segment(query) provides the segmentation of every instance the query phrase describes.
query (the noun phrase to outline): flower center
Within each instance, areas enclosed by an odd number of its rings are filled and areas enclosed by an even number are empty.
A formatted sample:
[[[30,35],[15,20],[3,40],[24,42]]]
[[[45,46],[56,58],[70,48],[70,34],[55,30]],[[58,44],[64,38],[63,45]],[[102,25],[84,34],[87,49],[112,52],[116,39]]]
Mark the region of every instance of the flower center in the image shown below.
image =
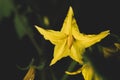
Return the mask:
[[[67,42],[68,48],[70,49],[73,43],[74,39],[72,35],[68,35]]]

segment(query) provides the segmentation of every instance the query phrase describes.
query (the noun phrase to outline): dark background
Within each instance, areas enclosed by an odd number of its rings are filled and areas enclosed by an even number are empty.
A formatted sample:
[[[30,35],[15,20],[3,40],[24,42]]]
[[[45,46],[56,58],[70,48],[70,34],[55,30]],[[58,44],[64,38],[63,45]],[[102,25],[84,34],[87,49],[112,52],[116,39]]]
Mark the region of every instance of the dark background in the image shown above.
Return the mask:
[[[66,16],[69,6],[72,6],[77,23],[81,32],[88,34],[89,33],[98,33],[108,29],[113,33],[118,35],[119,36],[120,35],[119,31],[120,21],[120,6],[118,0],[5,0],[6,2],[3,4],[0,4],[0,34],[1,36],[0,41],[1,61],[1,77],[3,77],[3,80],[8,80],[6,79],[13,80],[22,80],[27,70],[21,70],[16,67],[18,65],[22,67],[24,67],[28,66],[32,59],[33,57],[35,60],[34,64],[38,66],[41,62],[45,62],[45,66],[43,70],[40,70],[40,74],[38,70],[38,75],[45,75],[46,80],[51,80],[50,74],[51,68],[56,76],[57,76],[58,80],[62,75],[69,65],[71,61],[71,59],[67,58],[60,61],[53,66],[49,68],[49,64],[52,58],[54,46],[48,41],[45,41],[42,36],[38,33],[34,26],[35,25],[41,26],[42,27],[51,29],[56,30],[60,30],[62,26],[64,19]],[[105,39],[101,44],[107,46],[105,45],[109,46],[113,40],[111,40],[112,39],[108,37],[106,41]],[[43,22],[43,16],[47,16],[50,22],[49,26],[46,26]],[[80,80],[81,75],[76,75],[78,76],[73,76],[68,79],[70,80]],[[15,18],[17,13],[18,17],[18,18],[22,17],[18,22]],[[35,49],[39,47],[41,48],[40,52]],[[16,24],[20,25],[16,29]],[[26,27],[28,28],[23,28],[23,26],[28,26]],[[4,1],[4,0],[0,0],[1,3]],[[10,6],[14,6],[10,9],[9,8]],[[21,30],[20,26],[23,29],[21,31],[20,28]],[[41,79],[40,78],[40,76],[39,79],[35,79],[37,80]],[[41,80],[44,79],[43,77]],[[20,33],[18,32],[20,30]],[[37,46],[34,45],[37,44]],[[16,20],[17,22],[14,21]]]

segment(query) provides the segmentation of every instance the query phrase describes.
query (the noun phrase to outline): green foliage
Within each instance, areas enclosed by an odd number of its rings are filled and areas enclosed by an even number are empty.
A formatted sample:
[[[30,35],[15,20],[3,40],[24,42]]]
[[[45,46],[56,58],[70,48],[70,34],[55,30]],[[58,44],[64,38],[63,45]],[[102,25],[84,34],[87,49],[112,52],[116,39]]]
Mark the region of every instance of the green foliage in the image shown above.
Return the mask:
[[[8,17],[12,14],[11,13],[14,9],[13,1],[11,0],[0,0],[0,19],[4,17]]]
[[[24,16],[21,16],[17,14],[16,15],[14,19],[15,27],[17,33],[19,37],[20,38],[21,38],[27,34],[26,26],[27,22],[27,21]]]

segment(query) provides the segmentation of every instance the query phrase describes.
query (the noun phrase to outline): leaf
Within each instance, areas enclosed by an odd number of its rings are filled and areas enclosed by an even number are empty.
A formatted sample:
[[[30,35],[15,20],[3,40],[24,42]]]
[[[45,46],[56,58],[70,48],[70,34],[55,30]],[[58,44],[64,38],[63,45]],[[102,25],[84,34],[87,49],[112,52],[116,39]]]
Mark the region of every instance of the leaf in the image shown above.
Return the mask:
[[[7,17],[11,15],[11,13],[14,9],[13,1],[11,0],[0,0],[0,19],[3,17]]]
[[[26,31],[25,26],[23,22],[24,21],[23,17],[20,17],[17,13],[14,19],[15,28],[18,35],[20,39],[26,34]]]

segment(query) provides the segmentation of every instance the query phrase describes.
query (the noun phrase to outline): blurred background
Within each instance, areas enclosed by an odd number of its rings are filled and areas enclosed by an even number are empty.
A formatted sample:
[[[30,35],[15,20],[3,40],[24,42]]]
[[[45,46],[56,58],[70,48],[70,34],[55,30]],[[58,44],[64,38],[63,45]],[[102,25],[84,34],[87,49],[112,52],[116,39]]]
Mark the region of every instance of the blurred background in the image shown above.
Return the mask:
[[[120,35],[119,31],[120,21],[120,7],[119,2],[116,1],[118,0],[0,0],[0,36],[1,34],[0,43],[1,49],[0,49],[2,65],[1,66],[1,70],[3,71],[1,75],[6,75],[4,76],[0,76],[2,77],[6,80],[6,78],[8,78],[12,80],[22,80],[24,77],[28,69],[27,68],[33,59],[33,64],[39,67],[40,68],[36,70],[36,73],[35,80],[83,80],[83,78],[81,75],[69,76],[65,75],[64,72],[66,69],[67,71],[70,64],[73,65],[71,69],[76,69],[80,67],[82,65],[79,65],[68,57],[61,60],[54,65],[53,66],[49,66],[51,59],[52,59],[54,46],[50,42],[45,40],[42,35],[41,36],[35,28],[35,25],[48,29],[59,30],[61,29],[62,25],[67,13],[69,6],[72,6],[76,20],[80,30],[82,33],[91,34],[98,33],[109,29],[113,34]],[[102,41],[101,45],[105,46],[109,46],[110,45],[117,40],[110,37],[108,37]]]

